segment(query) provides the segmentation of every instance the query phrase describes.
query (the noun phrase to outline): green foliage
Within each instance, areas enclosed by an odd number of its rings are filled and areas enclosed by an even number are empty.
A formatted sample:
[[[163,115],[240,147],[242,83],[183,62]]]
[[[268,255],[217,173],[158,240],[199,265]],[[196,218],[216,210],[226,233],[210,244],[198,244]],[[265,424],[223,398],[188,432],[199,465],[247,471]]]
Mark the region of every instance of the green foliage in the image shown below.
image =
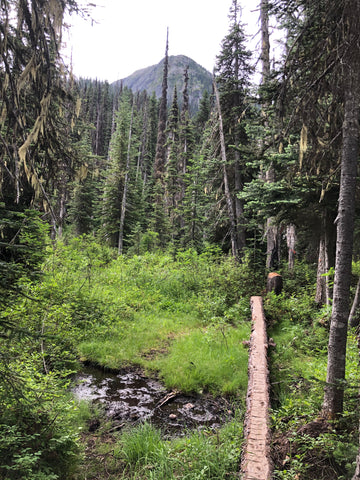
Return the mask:
[[[245,392],[247,385],[247,371],[248,351],[242,346],[241,342],[250,337],[250,325],[244,325],[235,329],[225,323],[219,323],[204,329],[193,332],[176,339],[167,355],[153,362],[152,366],[158,369],[168,388],[179,388],[185,392],[198,392],[209,391],[215,394],[223,394],[236,395],[240,392]]]
[[[125,464],[126,471],[123,475],[123,479],[135,478],[140,479],[145,478],[170,480],[179,478],[190,480],[236,478],[239,463],[242,432],[240,422],[234,420],[225,425],[217,434],[208,431],[192,433],[186,437],[169,441],[162,440],[160,433],[154,427],[147,423],[121,434],[114,452],[116,457]]]
[[[121,456],[128,465],[141,466],[151,463],[161,456],[164,445],[161,438],[161,433],[148,423],[144,423],[137,428],[124,431],[121,436]]]
[[[27,303],[21,307],[27,317],[32,309],[31,327],[34,333],[42,331],[51,336],[43,341],[43,360],[49,369],[61,370],[76,368],[76,355],[107,367],[118,368],[123,364],[136,363],[150,369],[158,369],[168,385],[177,386],[187,391],[203,389],[233,394],[239,389],[246,389],[246,371],[247,353],[239,344],[249,336],[249,312],[248,292],[252,288],[246,263],[239,265],[231,259],[222,259],[217,249],[210,248],[200,255],[194,250],[180,251],[173,255],[149,253],[140,256],[111,258],[111,252],[105,248],[100,247],[88,237],[82,237],[73,240],[68,246],[59,242],[47,264],[47,276],[42,284],[31,291],[39,299],[35,307]],[[190,372],[172,370],[183,353],[198,366]],[[233,369],[239,361],[238,374],[233,377]],[[207,364],[210,360],[213,366],[207,370]],[[153,358],[155,353],[159,357],[159,361]]]
[[[41,220],[37,211],[33,210],[26,210],[23,212],[12,209],[6,208],[4,204],[0,202],[0,215],[1,219],[0,228],[0,305],[7,305],[12,299],[12,294],[17,293],[21,289],[21,285],[28,280],[35,280],[39,278],[41,263],[44,259],[45,253],[45,246],[47,242],[47,233],[48,227]]]
[[[60,479],[65,480],[70,478],[75,469],[79,452],[78,435],[80,431],[73,427],[73,422],[77,415],[77,408],[74,402],[63,394],[67,384],[57,376],[51,373],[45,376],[38,371],[33,358],[26,361],[19,359],[11,365],[13,369],[12,381],[16,383],[16,389],[12,383],[0,383],[0,477],[8,480],[27,479],[31,480]],[[2,370],[0,379],[4,379]]]
[[[359,370],[358,351],[355,338],[350,334],[348,339],[346,380],[345,385],[345,410],[342,419],[318,432],[316,428],[322,405],[326,374],[328,339],[328,322],[331,311],[328,306],[320,307],[313,301],[315,289],[315,273],[312,268],[302,263],[297,263],[295,271],[290,274],[284,274],[284,292],[279,296],[268,294],[264,303],[265,314],[269,322],[269,334],[274,340],[276,347],[270,350],[270,365],[272,389],[272,424],[274,439],[273,454],[276,461],[274,479],[313,478],[319,479],[337,478],[347,479],[352,477],[358,441],[358,425],[357,395]]]

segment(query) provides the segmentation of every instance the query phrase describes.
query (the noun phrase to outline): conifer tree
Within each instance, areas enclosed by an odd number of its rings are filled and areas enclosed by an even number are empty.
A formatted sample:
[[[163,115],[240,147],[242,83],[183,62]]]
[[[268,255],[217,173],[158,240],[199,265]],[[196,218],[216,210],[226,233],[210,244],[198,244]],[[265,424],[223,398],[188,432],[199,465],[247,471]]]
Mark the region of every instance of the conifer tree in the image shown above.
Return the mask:
[[[296,124],[298,131],[298,160],[296,167],[298,174],[294,179],[304,186],[310,180],[316,187],[312,191],[307,187],[305,195],[313,195],[318,200],[306,203],[307,225],[311,218],[328,233],[334,218],[334,194],[337,190],[337,182],[340,181],[338,216],[336,220],[337,230],[334,291],[328,353],[328,368],[323,407],[323,416],[333,418],[342,412],[343,404],[343,382],[345,378],[345,366],[353,237],[354,223],[355,187],[359,142],[359,60],[359,3],[346,0],[335,2],[328,0],[316,5],[310,2],[274,2],[278,12],[289,22],[290,47],[285,60],[285,73],[280,92],[280,106],[283,117],[282,141],[286,139]],[[341,179],[337,175],[341,168]]]
[[[13,203],[29,206],[36,201],[51,214],[52,222],[56,228],[58,215],[51,197],[58,189],[74,172],[73,154],[72,149],[66,139],[69,135],[70,126],[73,125],[75,113],[65,81],[60,69],[60,57],[59,52],[64,14],[66,10],[73,11],[78,9],[75,1],[65,1],[42,2],[35,0],[12,3],[7,1],[1,2],[0,21],[2,25],[0,51],[0,75],[3,83],[0,90],[1,132],[0,153],[1,159],[1,189],[2,197],[8,206]]]
[[[342,40],[346,45],[340,68],[340,72],[344,97],[344,115],[342,131],[341,171],[337,227],[336,256],[332,315],[328,348],[327,384],[325,391],[323,406],[323,414],[329,418],[333,418],[343,410],[343,386],[339,385],[345,378],[347,332],[347,325],[350,307],[349,303],[352,261],[355,211],[355,197],[360,135],[359,128],[360,100],[360,42],[359,38],[360,18],[360,1],[344,0],[344,8],[342,16],[345,27],[341,32],[344,36]]]
[[[165,55],[163,72],[162,89],[162,93],[160,102],[157,141],[155,159],[154,167],[154,171],[155,179],[163,183],[164,179],[165,168],[166,158],[166,134],[167,112],[167,100],[168,78],[168,31],[167,33]]]
[[[186,246],[186,239],[185,241],[186,232],[189,228],[185,219],[185,203],[187,180],[191,166],[193,163],[193,157],[196,151],[195,142],[195,131],[193,122],[190,117],[189,104],[189,95],[188,91],[189,85],[189,75],[188,71],[189,67],[187,66],[184,71],[184,79],[183,98],[179,131],[179,150],[178,173],[178,192],[177,196],[178,222],[178,227],[181,233],[181,243]],[[195,204],[192,210],[193,214],[196,210]],[[190,183],[193,183],[191,176],[190,177]],[[192,217],[190,224],[191,225],[193,221]]]
[[[164,247],[169,237],[168,234],[168,223],[165,219],[167,215],[164,209],[164,203],[167,203],[165,188],[165,168],[167,157],[166,135],[167,115],[167,100],[168,78],[168,30],[167,32],[166,46],[165,53],[162,86],[162,93],[160,101],[156,150],[154,162],[154,190],[153,188],[154,209],[152,223],[154,230],[159,236],[161,246]]]
[[[196,138],[200,137],[204,130],[206,123],[209,119],[211,111],[211,100],[209,92],[205,90],[199,104],[199,109],[195,117],[194,122],[196,129]]]
[[[175,84],[173,100],[170,110],[168,120],[166,134],[167,132],[167,155],[165,181],[165,188],[164,207],[168,216],[169,216],[172,227],[172,236],[174,239],[175,231],[175,219],[176,213],[178,192],[179,188],[178,181],[179,138],[179,113],[177,89]]]
[[[260,6],[261,36],[261,51],[262,73],[261,84],[265,86],[270,77],[270,50],[269,27],[269,5],[268,0],[262,0]],[[279,265],[280,259],[280,241],[281,237],[278,232],[278,227],[275,223],[275,218],[269,217],[266,221],[266,232],[267,250],[266,267],[269,269],[274,269]],[[275,173],[274,166],[270,164],[265,173],[265,180],[268,182],[275,182]],[[262,107],[262,112],[265,118],[266,118],[269,111],[269,104],[265,101]],[[265,119],[265,130],[268,126],[268,120]]]
[[[122,92],[119,99],[119,107],[116,117],[116,128],[111,140],[109,163],[105,174],[102,210],[102,235],[111,246],[118,247],[122,253],[124,243],[130,234],[138,219],[136,207],[140,193],[137,187],[136,176],[137,157],[140,143],[140,130],[138,112],[133,106],[133,93],[125,87]],[[125,211],[127,221],[125,222]]]
[[[245,244],[245,221],[242,201],[238,195],[242,190],[246,173],[246,162],[241,152],[248,141],[245,125],[244,114],[248,108],[248,99],[249,77],[251,69],[249,62],[251,54],[245,47],[245,36],[239,20],[240,10],[237,0],[233,0],[230,12],[230,27],[228,35],[223,39],[221,52],[217,57],[215,73],[216,82],[219,93],[218,113],[223,119],[223,129],[225,149],[221,156],[223,162],[227,161],[223,167],[225,191],[230,227],[232,233],[233,255],[240,260]],[[231,183],[226,187],[225,177],[231,178]]]

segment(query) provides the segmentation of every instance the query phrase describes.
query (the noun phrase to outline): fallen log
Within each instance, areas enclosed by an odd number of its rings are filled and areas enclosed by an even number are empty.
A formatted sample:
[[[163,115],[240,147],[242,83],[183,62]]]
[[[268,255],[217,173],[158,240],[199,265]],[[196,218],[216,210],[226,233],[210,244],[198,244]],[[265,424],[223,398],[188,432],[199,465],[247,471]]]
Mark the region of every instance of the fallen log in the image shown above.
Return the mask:
[[[270,437],[269,414],[270,403],[269,392],[269,375],[267,357],[268,341],[266,329],[266,321],[261,297],[251,297],[252,321],[252,331],[250,339],[248,370],[248,386],[246,404],[247,409],[245,418],[244,429],[245,443],[242,456],[241,468],[244,480],[270,480],[273,469],[270,454]]]

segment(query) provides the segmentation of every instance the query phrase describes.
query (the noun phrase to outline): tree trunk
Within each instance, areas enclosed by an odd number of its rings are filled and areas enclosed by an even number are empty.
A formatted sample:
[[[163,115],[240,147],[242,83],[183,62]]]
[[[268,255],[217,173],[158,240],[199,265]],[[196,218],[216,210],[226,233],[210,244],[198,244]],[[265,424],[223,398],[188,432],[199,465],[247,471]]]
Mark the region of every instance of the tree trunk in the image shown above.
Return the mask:
[[[332,315],[328,348],[328,358],[327,375],[322,412],[325,418],[335,418],[343,409],[343,387],[341,383],[345,378],[347,331],[349,311],[349,301],[352,259],[355,209],[355,197],[357,166],[359,154],[359,115],[360,95],[359,54],[358,39],[353,49],[349,48],[352,56],[343,58],[345,71],[343,73],[346,83],[343,128],[340,188],[337,224],[336,256]],[[353,2],[348,1],[345,17],[345,24],[349,24],[349,43],[357,37],[358,19],[356,12],[360,12],[360,0]]]
[[[351,327],[357,327],[359,324],[359,317],[357,313],[358,308],[359,310],[360,304],[360,279],[359,277],[358,281],[355,294],[349,317],[349,323]]]
[[[266,83],[270,73],[270,51],[269,28],[269,16],[268,11],[269,9],[268,0],[261,0],[260,9],[261,35],[261,51],[262,73],[262,84]],[[266,267],[271,270],[276,269],[280,261],[280,236],[278,232],[278,228],[273,218],[268,218],[266,222],[266,229],[265,231],[267,246]],[[273,166],[271,165],[265,175],[266,182],[271,183],[275,183],[275,172]],[[265,102],[262,107],[264,113],[268,110],[268,106]],[[267,120],[265,122],[265,128],[269,126]]]
[[[274,224],[274,218],[271,217],[266,220],[266,231],[265,231],[267,242],[267,247],[266,268],[272,270],[277,268],[280,262],[280,236],[277,225]]]
[[[266,82],[266,78],[270,72],[270,52],[269,29],[269,18],[268,11],[269,9],[268,0],[261,0],[260,11],[261,33],[261,50],[262,72],[262,83]]]
[[[132,134],[132,130],[134,111],[134,99],[133,101],[131,115],[131,119],[129,129],[128,143],[127,150],[127,156],[125,176],[123,193],[121,207],[120,221],[119,230],[118,253],[120,256],[123,252],[124,227],[126,211],[127,193],[129,180],[130,158],[131,146]]]
[[[356,470],[353,477],[352,476],[352,480],[360,480],[360,451],[356,458]],[[359,428],[359,439],[360,437],[360,426]]]
[[[63,234],[63,228],[65,223],[66,211],[67,195],[66,191],[63,191],[60,196],[59,205],[58,226],[57,237],[61,238]],[[66,186],[63,187],[66,188]]]
[[[241,257],[244,248],[246,244],[246,239],[244,225],[245,222],[244,217],[244,212],[243,201],[235,195],[235,210],[236,228],[236,232],[238,248],[238,255]],[[243,189],[243,182],[241,177],[240,160],[240,153],[237,151],[235,151],[235,173],[234,177],[235,185],[235,192],[241,192]],[[238,142],[235,143],[238,144]]]
[[[319,248],[318,262],[317,271],[317,282],[316,287],[315,302],[321,305],[328,305],[330,301],[329,284],[329,280],[327,275],[326,275],[329,270],[328,245],[326,231],[322,230],[320,235]]]
[[[356,458],[356,469],[354,474],[352,478],[352,480],[360,480],[360,420],[359,422],[359,426],[358,430],[359,436],[359,447],[358,454]],[[358,334],[357,339],[357,341],[359,353],[360,353],[360,337]],[[358,287],[360,283],[360,278],[359,280]],[[359,399],[360,397],[360,391],[359,393]]]
[[[291,224],[287,226],[287,230],[286,235],[288,251],[288,270],[292,272],[294,268],[295,256],[296,234],[295,224]]]
[[[219,121],[220,144],[221,146],[221,156],[223,167],[223,177],[224,185],[225,197],[228,213],[230,224],[230,236],[231,240],[232,254],[234,258],[238,259],[238,247],[236,233],[236,226],[234,209],[233,205],[229,186],[228,175],[226,165],[227,161],[223,125],[219,93],[214,79],[213,83],[217,108],[218,109]]]

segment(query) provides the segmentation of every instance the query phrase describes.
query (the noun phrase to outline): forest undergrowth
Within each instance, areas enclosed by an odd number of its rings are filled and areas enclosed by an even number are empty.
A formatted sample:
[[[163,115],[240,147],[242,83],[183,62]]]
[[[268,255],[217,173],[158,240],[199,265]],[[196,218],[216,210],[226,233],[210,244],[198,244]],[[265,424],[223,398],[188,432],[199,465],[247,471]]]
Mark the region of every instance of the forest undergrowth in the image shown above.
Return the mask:
[[[344,385],[345,390],[344,413],[338,421],[325,421],[321,415],[321,411],[326,377],[328,338],[331,306],[318,306],[314,301],[315,287],[310,266],[298,264],[293,274],[284,273],[286,289],[280,297],[270,294],[265,300],[265,312],[269,326],[268,332],[277,347],[270,349],[269,361],[271,378],[272,432],[272,454],[274,465],[274,479],[279,480],[301,479],[306,480],[351,479],[355,470],[355,463],[358,447],[358,399],[359,355],[355,330],[350,331],[348,337],[346,381]]]
[[[42,280],[34,282],[24,278],[22,288],[24,294],[2,312],[2,318],[9,326],[0,341],[8,356],[1,366],[0,391],[1,413],[0,478],[5,480],[108,479],[207,479],[238,478],[242,441],[242,428],[247,381],[248,352],[245,344],[250,335],[250,296],[262,293],[265,273],[255,271],[247,260],[240,265],[211,247],[199,254],[192,250],[148,253],[131,256],[118,256],[86,236],[50,247],[42,268]],[[313,302],[315,277],[312,269],[299,263],[291,274],[284,271],[284,292],[279,296],[265,295],[264,304],[270,333],[276,346],[271,348],[271,377],[273,452],[276,479],[348,479],[353,472],[357,446],[357,400],[358,354],[354,331],[349,336],[347,384],[344,416],[336,425],[315,426],[320,410],[325,377],[329,308],[320,308]],[[159,429],[147,422],[115,431],[100,409],[74,399],[69,392],[69,386],[75,373],[80,370],[84,361],[106,369],[118,369],[125,366],[134,366],[162,381],[166,388],[199,395],[206,394],[227,399],[233,407],[232,414],[221,428],[187,431],[177,438],[165,438]],[[99,425],[94,432],[94,418]]]

